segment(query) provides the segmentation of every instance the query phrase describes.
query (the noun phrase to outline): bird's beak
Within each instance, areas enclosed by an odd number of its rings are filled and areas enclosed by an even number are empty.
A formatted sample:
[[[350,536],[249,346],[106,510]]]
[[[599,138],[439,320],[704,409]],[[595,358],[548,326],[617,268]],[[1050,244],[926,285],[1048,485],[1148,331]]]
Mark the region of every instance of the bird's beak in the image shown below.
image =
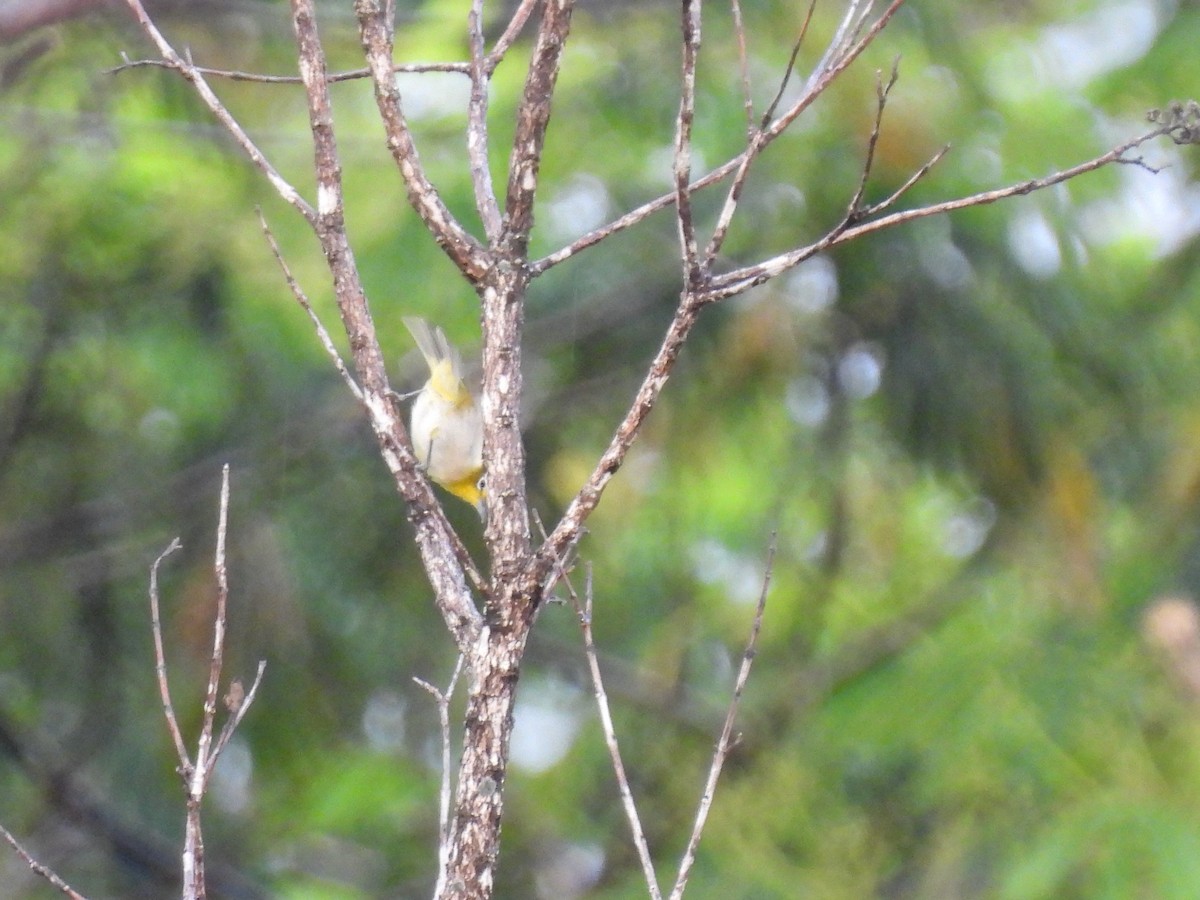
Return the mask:
[[[484,526],[486,527],[488,520],[488,509],[486,497],[481,497],[475,505],[477,511]]]

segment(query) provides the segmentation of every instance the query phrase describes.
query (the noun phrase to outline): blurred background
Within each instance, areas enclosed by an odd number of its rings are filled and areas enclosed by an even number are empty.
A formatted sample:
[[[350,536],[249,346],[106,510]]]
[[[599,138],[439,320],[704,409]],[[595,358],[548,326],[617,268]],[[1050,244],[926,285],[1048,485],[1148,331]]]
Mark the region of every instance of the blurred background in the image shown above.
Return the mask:
[[[1196,155],[1164,140],[1143,149],[1146,168],[1119,165],[1042,193],[915,224],[854,243],[705,314],[641,440],[610,488],[579,553],[594,568],[596,636],[631,780],[663,880],[673,878],[753,614],[773,533],[778,546],[756,669],[688,894],[689,898],[1196,897],[1200,883],[1200,295]],[[194,741],[210,643],[219,466],[231,463],[229,676],[268,666],[260,695],[223,759],[204,811],[211,896],[225,898],[428,897],[435,877],[439,745],[435,705],[412,677],[447,683],[455,657],[410,540],[411,528],[365,424],[279,274],[254,214],[260,204],[298,278],[336,333],[330,282],[314,238],[236,151],[180,78],[157,69],[106,70],[153,53],[121,4],[69,3],[38,25],[39,0],[0,3],[0,824],[92,899],[175,895],[184,801],[155,685],[147,593],[149,565],[177,534],[185,546],[161,571],[165,639],[182,727]],[[866,199],[885,198],[946,142],[952,153],[901,202],[912,206],[1047,175],[1145,130],[1146,110],[1197,93],[1200,6],[1168,0],[911,1],[873,47],[757,165],[721,265],[730,268],[815,239],[840,218],[858,182],[879,71],[902,58]],[[553,523],[607,442],[670,318],[680,286],[674,221],[668,212],[551,270],[533,285],[528,307],[526,432],[531,502]],[[497,897],[557,899],[645,897],[590,695],[574,613],[551,605],[538,619],[521,685]],[[678,11],[664,2],[580,4],[548,139],[533,252],[541,256],[668,189],[678,66]],[[408,208],[365,80],[334,87],[349,229],[397,390],[415,389],[424,377],[400,316],[427,315],[472,357],[479,350],[478,304]],[[205,66],[280,74],[296,72],[287,5],[273,0],[148,3],[168,37]],[[463,148],[467,80],[451,73],[401,79],[423,159],[450,205],[478,233]],[[707,5],[694,171],[701,174],[742,149],[746,128],[729,9]],[[311,148],[300,88],[215,80],[219,94],[285,176],[312,197]],[[744,3],[755,109],[775,94],[806,4]],[[464,0],[399,1],[398,61],[464,60]],[[491,155],[501,185],[527,44],[519,43],[494,80]],[[361,66],[350,3],[319,4],[331,69]],[[0,853],[0,897],[55,895],[8,851]],[[842,10],[821,3],[797,69],[812,69]],[[474,512],[450,498],[446,507],[473,550],[482,547]],[[698,219],[710,228],[721,194],[697,197]],[[492,38],[507,19],[501,4],[488,4]]]

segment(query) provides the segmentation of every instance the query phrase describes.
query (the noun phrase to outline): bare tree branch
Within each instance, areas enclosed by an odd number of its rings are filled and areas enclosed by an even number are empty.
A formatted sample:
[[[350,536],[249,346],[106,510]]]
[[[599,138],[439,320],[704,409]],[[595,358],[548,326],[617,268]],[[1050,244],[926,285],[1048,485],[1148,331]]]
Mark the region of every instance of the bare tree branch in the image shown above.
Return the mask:
[[[715,794],[716,787],[725,761],[736,740],[733,729],[741,699],[746,686],[756,653],[756,647],[762,624],[771,578],[776,549],[776,536],[772,535],[762,583],[753,623],[736,680],[734,690],[712,760],[691,834],[682,858],[680,868],[669,900],[681,900],[694,862],[696,852]]]
[[[676,126],[673,173],[675,192],[676,219],[681,251],[685,289],[690,291],[699,287],[707,274],[700,266],[691,202],[691,147],[695,108],[696,76],[701,38],[701,14],[702,0],[683,0],[681,5],[682,51],[681,97]]]
[[[151,883],[164,884],[178,880],[180,863],[179,848],[170,844],[153,830],[128,824],[118,807],[97,793],[94,785],[68,763],[56,760],[55,741],[48,741],[44,736],[19,728],[0,711],[0,755],[23,773],[51,810],[76,829],[144,875]],[[206,874],[211,888],[223,896],[267,899],[267,893],[235,869],[218,863],[207,867]]]
[[[260,659],[252,685],[247,691],[240,680],[234,679],[231,683],[230,688],[222,700],[229,715],[214,745],[212,759],[214,764],[248,711],[256,696],[265,673],[266,661]]]
[[[447,688],[443,691],[419,677],[414,677],[415,682],[434,697],[438,711],[442,761],[441,784],[439,795],[438,877],[434,895],[439,896],[444,892],[448,871],[452,828],[450,818],[451,784],[451,761],[449,705],[455,691],[458,679],[463,669],[465,658],[460,653]]]
[[[256,208],[261,227],[276,260],[293,295],[308,316],[318,334],[318,338],[334,366],[353,395],[360,402],[364,401],[363,391],[354,379],[333,342],[332,338],[315,312],[307,296],[294,277],[282,254],[278,244],[268,225],[261,208]]]
[[[225,542],[229,493],[229,465],[223,467],[214,569],[217,582],[217,608],[214,620],[214,641],[208,686],[203,707],[203,716],[195,763],[185,772],[186,802],[185,844],[182,859],[184,900],[204,900],[206,893],[204,846],[200,814],[200,808],[213,762],[209,757],[219,680],[223,660],[228,588],[225,566]]]
[[[811,24],[816,5],[816,0],[810,0],[799,34],[793,43],[791,51],[777,90],[774,96],[766,108],[759,126],[759,130],[765,129],[771,122],[779,105],[785,95],[787,87],[795,72],[796,63]]]
[[[223,468],[214,567],[217,588],[213,632],[213,645],[195,761],[191,761],[179,728],[169,690],[162,636],[157,572],[164,558],[181,546],[176,538],[152,565],[150,575],[150,602],[157,677],[164,713],[180,762],[179,770],[184,780],[186,807],[184,848],[182,854],[183,900],[202,900],[207,896],[204,847],[200,813],[202,802],[221,752],[253,702],[265,670],[265,661],[260,661],[255,679],[248,693],[236,679],[231,685],[226,698],[226,706],[229,716],[215,742],[213,737],[221,675],[224,660],[228,594],[228,581],[226,561],[230,469],[227,463]]]
[[[208,78],[221,78],[234,81],[269,84],[303,85],[303,79],[298,75],[274,75],[213,68],[195,65],[195,71]],[[459,73],[469,76],[472,64],[465,62],[440,62],[436,63],[418,63],[396,64],[392,67],[395,73]],[[174,65],[167,61],[159,59],[147,59],[131,60],[122,52],[123,64],[104,70],[104,74],[115,74],[131,69],[149,67],[175,69]],[[337,83],[371,77],[371,69],[365,67],[357,69],[327,74],[328,83]]]
[[[809,80],[809,86],[826,72],[832,62],[848,51],[860,34],[875,5],[876,0],[849,0],[840,23],[824,54],[813,70]]]
[[[292,0],[301,74],[305,81],[314,147],[314,160],[318,184],[318,210],[313,225],[333,277],[337,303],[349,340],[363,394],[362,400],[381,448],[381,453],[408,505],[417,533],[417,543],[437,599],[437,605],[461,651],[468,652],[478,634],[482,620],[467,587],[465,571],[478,574],[440,507],[427,480],[422,476],[388,382],[385,364],[345,227],[343,190],[324,56],[317,30],[312,0]],[[387,24],[376,3],[370,26],[377,40],[383,40]]]
[[[34,859],[16,839],[13,835],[0,825],[0,835],[16,852],[31,870],[44,879],[60,892],[73,900],[87,900],[87,898],[75,891],[52,870]]]
[[[796,249],[751,266],[744,267],[713,278],[711,288],[704,294],[703,303],[714,302],[734,296],[789,270],[802,261],[830,248],[882,230],[930,216],[943,214],[966,208],[993,203],[1010,197],[1028,194],[1066,181],[1113,163],[1145,165],[1140,159],[1125,158],[1129,151],[1155,138],[1169,133],[1170,126],[1164,125],[1118,145],[1090,160],[1041,178],[1024,181],[1005,187],[895,213],[864,223],[834,230],[814,244]],[[917,172],[916,178],[928,170],[933,161]]]
[[[802,95],[784,112],[763,128],[764,147],[785,131],[829,86],[841,73],[847,69],[878,36],[903,4],[904,0],[892,0],[863,36],[857,42],[831,53],[827,51],[826,59],[819,64]],[[864,19],[873,4],[869,3],[863,13]],[[839,38],[835,38],[830,48],[838,47]],[[803,29],[809,27],[807,18]],[[798,40],[803,40],[804,30]]]
[[[450,212],[421,165],[414,140],[403,112],[400,93],[393,76],[392,43],[389,27],[380,0],[355,0],[355,11],[359,21],[361,42],[374,80],[376,101],[386,130],[388,147],[398,167],[406,187],[410,203],[438,244],[464,274],[473,281],[480,279],[490,264],[487,254],[477,240],[466,231]]]
[[[502,242],[511,259],[525,255],[533,222],[533,209],[546,133],[551,114],[551,103],[560,68],[562,55],[569,35],[574,4],[573,0],[545,0],[542,17],[532,53],[519,107],[510,163],[505,206],[506,226]]]
[[[759,152],[783,133],[866,48],[887,25],[904,0],[893,0],[858,43],[837,54],[826,53],[831,62],[819,66],[804,93],[791,107],[762,130]],[[668,207],[676,201],[676,192],[672,191],[646,203],[612,222],[584,235],[569,245],[529,264],[531,273],[535,276],[605,239],[611,235],[628,229],[658,210]],[[718,167],[702,178],[691,183],[692,192],[719,182],[742,166],[749,151],[745,152]]]
[[[899,56],[894,59],[889,80],[884,84],[881,71],[876,70],[876,111],[867,145],[867,150],[858,186],[848,206],[847,215],[848,219],[853,220],[860,215],[860,209],[873,166],[877,144],[881,132],[882,122],[888,97],[898,78]]]
[[[570,244],[542,258],[532,261],[528,266],[531,276],[536,276],[616,234],[633,227],[654,213],[672,206],[677,201],[676,193],[672,190],[634,209],[615,220],[580,237]],[[744,158],[743,154],[723,164],[702,178],[691,183],[690,187],[692,192],[714,185],[736,170]]]
[[[944,145],[925,163],[917,170],[898,188],[891,194],[883,200],[866,208],[861,208],[850,214],[850,220],[848,224],[853,224],[877,214],[890,207],[902,196],[929,173],[950,151],[950,145]]]
[[[521,344],[524,321],[524,297],[529,278],[527,266],[528,242],[534,219],[534,204],[543,150],[552,109],[551,102],[571,24],[574,0],[545,0],[517,114],[506,192],[504,227],[496,248],[500,261],[477,287],[483,302],[483,379],[481,400],[484,430],[484,460],[488,478],[489,510],[487,536],[495,585],[507,582],[511,592],[499,607],[536,603],[536,587],[541,579],[530,581],[514,577],[524,567],[531,543],[525,485],[525,453],[520,431],[520,403],[523,392]],[[519,615],[528,616],[533,610],[523,610]]]
[[[779,103],[784,95],[787,85],[793,73],[796,61],[811,22],[816,0],[811,0],[799,35],[794,44],[777,92],[764,113],[761,125],[756,129],[751,122],[746,151],[742,154],[731,185],[704,255],[704,265],[710,270],[727,237],[752,164],[765,147],[767,142],[766,129]]]
[[[299,211],[310,224],[315,222],[316,214],[312,207],[298,192],[274,167],[220,101],[197,68],[188,60],[183,59],[162,35],[147,14],[140,0],[125,0],[142,29],[156,46],[165,63],[177,71],[192,84],[204,103],[260,171],[264,174],[282,198]]]
[[[203,792],[215,761],[212,757],[211,749],[223,661],[229,588],[226,559],[226,545],[228,526],[229,482],[230,466],[225,464],[222,470],[222,478],[216,546],[214,560],[214,571],[217,587],[212,649],[208,682],[203,705],[203,716],[196,760],[196,771],[200,773],[199,792]]]
[[[509,48],[519,35],[540,0],[521,0],[510,20],[509,24],[488,55],[487,60],[490,69],[493,71],[506,54]]]
[[[741,7],[739,0],[731,0],[731,12],[738,54],[739,71],[743,95],[743,109],[745,114],[747,130],[746,134],[749,141],[755,131],[754,108],[749,70],[748,52],[745,28]]]
[[[593,583],[591,567],[588,565],[584,599],[582,603],[566,572],[560,571],[561,578],[569,593],[578,618],[585,645],[585,653],[601,723],[626,817],[651,900],[661,900],[662,896],[645,835],[623,762],[599,665],[592,627],[593,615]]]
[[[538,550],[532,571],[533,577],[540,581],[546,578],[566,549],[577,541],[584,522],[597,505],[604,490],[623,462],[668,380],[681,350],[695,323],[700,307],[696,297],[684,294],[662,344],[650,366],[633,402],[591,474],[571,502],[548,538]]]
[[[186,778],[190,777],[192,767],[189,755],[178,724],[169,689],[161,628],[160,605],[158,585],[158,572],[162,562],[169,555],[183,547],[177,536],[171,543],[157,558],[151,568],[149,593],[151,607],[152,629],[156,661],[156,674],[164,714],[180,763],[180,772]]]
[[[470,69],[471,87],[468,109],[467,146],[477,211],[480,215],[488,241],[493,244],[499,239],[501,228],[501,216],[492,181],[489,157],[488,122],[488,97],[490,74],[485,56],[482,20],[483,12],[483,0],[472,0],[468,21],[468,29],[471,57]]]

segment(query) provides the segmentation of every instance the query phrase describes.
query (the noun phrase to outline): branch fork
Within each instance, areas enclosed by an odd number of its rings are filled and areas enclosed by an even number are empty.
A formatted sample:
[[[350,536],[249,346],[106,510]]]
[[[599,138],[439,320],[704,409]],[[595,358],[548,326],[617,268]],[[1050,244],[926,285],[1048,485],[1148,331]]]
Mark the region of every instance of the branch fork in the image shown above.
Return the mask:
[[[692,139],[701,44],[702,0],[681,0],[682,61],[670,191],[541,259],[530,260],[528,250],[551,103],[571,25],[573,0],[521,0],[490,53],[484,45],[482,0],[471,0],[466,25],[469,60],[448,66],[472,80],[467,110],[467,164],[484,236],[476,237],[455,219],[424,169],[393,74],[394,0],[354,0],[360,39],[389,151],[414,212],[480,299],[483,328],[483,388],[484,454],[491,510],[484,538],[489,556],[486,577],[475,567],[420,471],[386,369],[347,230],[329,83],[342,77],[328,74],[316,23],[314,0],[291,0],[300,74],[308,102],[318,189],[315,207],[282,178],[208,86],[205,71],[174,51],[147,16],[140,0],[125,0],[166,64],[184,77],[263,175],[311,226],[325,254],[351,356],[344,362],[286,265],[264,220],[263,230],[287,282],[351,393],[362,404],[398,490],[408,505],[417,545],[441,612],[468,675],[464,743],[455,799],[448,805],[448,780],[443,785],[438,898],[487,898],[492,894],[516,681],[536,609],[557,580],[570,585],[564,563],[659,399],[702,309],[779,276],[806,259],[865,235],[911,221],[1038,190],[1112,163],[1142,164],[1126,154],[1155,136],[1168,135],[1178,142],[1197,142],[1200,107],[1184,103],[1157,114],[1155,129],[1071,169],[1012,186],[909,210],[887,212],[942,159],[948,148],[939,151],[890,196],[875,204],[863,203],[887,101],[899,71],[877,78],[877,107],[860,178],[842,218],[811,244],[718,274],[714,272],[754,161],[874,42],[904,1],[848,0],[841,22],[796,99],[780,110],[816,5],[811,0],[774,96],[756,125],[739,0],[732,0],[747,130],[745,150],[699,179],[692,179]],[[591,473],[539,547],[532,544],[519,416],[523,388],[521,356],[525,295],[532,278],[667,207],[673,207],[680,251],[680,294],[674,316],[632,402]],[[530,60],[521,95],[503,195],[498,197],[489,167],[488,107],[490,79],[518,35],[536,19]],[[671,898],[682,895],[722,762],[733,744],[733,718],[758,635],[770,572],[769,561],[758,612],[693,831]],[[727,182],[727,193],[707,242],[697,235],[692,199],[697,192]],[[182,767],[193,783],[228,739],[207,737],[193,767],[173,727]],[[594,663],[590,577],[580,616],[588,659]],[[652,898],[660,897],[639,826],[629,816]],[[446,709],[459,669],[445,693],[422,684],[438,702],[447,759]],[[210,723],[220,667],[214,663],[204,715]],[[602,718],[607,714],[597,667],[592,667]],[[257,681],[231,714],[238,719],[254,694]]]
[[[248,691],[238,679],[230,683],[224,699],[228,717],[214,741],[214,731],[219,690],[224,659],[228,593],[226,555],[229,491],[229,467],[227,463],[223,468],[214,570],[217,586],[213,644],[201,726],[194,761],[188,750],[178,723],[168,681],[161,625],[158,579],[158,571],[165,558],[183,547],[176,537],[151,566],[149,591],[157,677],[164,716],[180,762],[177,769],[183,777],[186,800],[185,841],[183,855],[183,900],[202,900],[206,895],[203,840],[200,815],[201,805],[220,755],[254,700],[265,672],[265,661],[259,661],[256,675]]]

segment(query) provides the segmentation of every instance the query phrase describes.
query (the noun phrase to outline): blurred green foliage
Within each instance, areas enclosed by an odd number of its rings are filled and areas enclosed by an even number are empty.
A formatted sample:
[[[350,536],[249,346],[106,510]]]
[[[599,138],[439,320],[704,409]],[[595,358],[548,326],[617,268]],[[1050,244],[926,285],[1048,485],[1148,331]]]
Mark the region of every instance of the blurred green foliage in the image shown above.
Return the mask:
[[[627,766],[662,880],[674,877],[761,585],[768,545],[778,545],[756,666],[689,897],[1195,897],[1200,879],[1200,626],[1195,625],[1200,493],[1200,305],[1194,157],[1165,142],[1142,150],[1148,166],[1117,166],[1054,190],[869,237],[706,313],[631,459],[612,484],[579,553],[594,570],[597,636]],[[220,464],[232,463],[230,673],[247,680],[265,658],[267,677],[205,808],[214,897],[427,897],[435,874],[440,765],[436,705],[411,677],[446,684],[455,662],[397,499],[363,422],[285,286],[254,215],[260,205],[298,279],[335,333],[330,283],[315,242],[171,73],[104,69],[149,52],[140,36],[116,16],[65,25],[0,49],[0,65],[29,54],[0,96],[0,821],[89,897],[171,895],[184,808],[154,681],[146,591],[149,564],[177,533],[186,547],[162,569],[165,631],[181,725],[195,734],[210,638],[211,560]],[[900,202],[911,206],[1048,174],[1142,130],[1144,111],[1195,90],[1200,9],[1184,4],[1078,2],[1006,4],[913,0],[864,57],[759,161],[725,252],[729,268],[817,238],[840,217],[859,180],[878,78],[901,58],[866,199],[884,199],[947,142],[953,152]],[[535,281],[528,303],[527,437],[531,499],[549,524],[587,475],[655,351],[679,290],[674,221],[662,212]],[[645,897],[593,708],[574,613],[554,604],[540,614],[524,675],[497,893],[500,898]],[[547,148],[533,252],[542,255],[669,188],[679,29],[670,4],[582,4],[566,59]],[[470,355],[478,344],[476,301],[408,209],[364,81],[334,88],[351,235],[398,391],[421,377],[400,316],[417,312],[439,322]],[[275,73],[295,70],[285,4],[228,2],[162,16],[163,29],[205,66]],[[477,225],[463,150],[465,84],[453,74],[404,77],[422,156],[454,212]],[[726,9],[706,8],[695,172],[738,153],[746,135],[737,53]],[[284,175],[311,193],[310,143],[298,88],[215,81],[222,96]],[[760,112],[776,91],[802,14],[794,3],[745,4],[753,103]],[[420,62],[464,58],[464,2],[402,3],[396,57]],[[526,45],[519,43],[494,83],[491,157],[501,186]],[[322,23],[334,68],[360,66],[349,8],[326,3]],[[837,22],[835,4],[821,5],[785,96],[792,96]],[[4,897],[47,895],[16,857],[0,860]],[[448,504],[471,548],[481,548],[472,511]],[[710,227],[722,194],[697,196],[700,220]]]

